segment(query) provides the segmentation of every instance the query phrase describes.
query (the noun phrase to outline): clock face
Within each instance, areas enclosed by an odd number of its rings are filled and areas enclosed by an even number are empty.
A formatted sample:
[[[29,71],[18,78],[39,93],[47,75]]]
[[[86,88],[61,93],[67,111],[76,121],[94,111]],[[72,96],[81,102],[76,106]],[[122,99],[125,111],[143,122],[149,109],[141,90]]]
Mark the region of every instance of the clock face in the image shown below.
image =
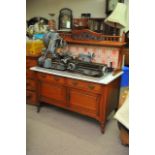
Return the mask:
[[[113,11],[115,7],[118,2],[118,0],[109,0],[108,11]]]

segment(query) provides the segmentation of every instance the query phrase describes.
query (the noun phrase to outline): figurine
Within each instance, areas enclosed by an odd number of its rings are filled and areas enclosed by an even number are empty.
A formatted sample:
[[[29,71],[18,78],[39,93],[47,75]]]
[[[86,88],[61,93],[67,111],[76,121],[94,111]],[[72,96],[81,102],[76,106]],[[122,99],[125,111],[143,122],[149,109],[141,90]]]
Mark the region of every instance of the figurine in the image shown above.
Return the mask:
[[[79,60],[86,62],[92,62],[93,58],[94,60],[95,54],[93,53],[89,53],[88,51],[88,54],[84,54],[80,53],[78,57],[78,61]]]

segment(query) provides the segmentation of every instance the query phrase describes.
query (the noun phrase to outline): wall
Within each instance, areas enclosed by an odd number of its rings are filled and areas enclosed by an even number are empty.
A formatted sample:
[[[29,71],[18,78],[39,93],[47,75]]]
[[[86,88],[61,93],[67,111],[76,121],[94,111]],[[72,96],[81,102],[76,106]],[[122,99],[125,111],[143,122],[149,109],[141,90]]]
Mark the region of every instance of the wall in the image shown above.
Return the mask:
[[[26,18],[27,20],[33,17],[37,16],[41,16],[46,18],[48,19],[52,18],[47,14],[50,13],[55,13],[55,17],[54,18],[58,25],[58,21],[59,11],[61,8],[70,8],[73,12],[73,17],[76,18],[81,17],[81,13],[91,13],[91,17],[102,17],[100,18],[106,17],[105,11],[106,7],[105,9],[106,0],[27,0],[27,11]],[[93,51],[96,55],[95,60],[95,62],[102,63],[109,63],[106,61],[110,61],[113,62],[113,67],[117,67],[118,57],[118,53],[117,49],[113,48],[98,48],[98,50],[97,51],[95,47],[89,47],[75,46],[74,47],[70,47],[70,51],[74,53],[75,54],[79,54],[79,51],[83,53],[87,53],[91,51],[91,54]],[[125,0],[125,3],[128,4],[129,0]]]
[[[93,45],[86,45],[72,44],[68,44],[68,51],[75,57],[77,57],[80,53],[85,54],[92,53],[90,54],[94,53],[95,55],[94,59],[93,57],[93,62],[103,64],[107,64],[110,68],[111,62],[113,68],[117,68],[118,66],[119,49],[114,47],[97,46]]]
[[[42,16],[48,19],[50,19],[50,15],[49,17],[48,13],[55,13],[55,19],[57,22],[59,14],[59,10],[62,8],[70,8],[73,12],[73,17],[76,18],[81,17],[81,13],[91,13],[91,17],[104,17],[106,16],[105,11],[105,1],[107,0],[26,0],[27,4],[26,9],[27,9],[26,18],[27,20],[33,17],[38,16]]]
[[[40,16],[50,19],[51,17],[47,14],[50,13],[55,13],[54,19],[56,20],[56,24],[58,25],[58,22],[59,10],[63,8],[70,8],[73,12],[73,17],[76,18],[81,17],[81,13],[91,13],[91,17],[102,17],[100,18],[106,17],[105,11],[106,7],[106,0],[26,0],[26,18],[27,20],[33,17]],[[129,4],[129,0],[124,0],[124,1],[127,5]]]

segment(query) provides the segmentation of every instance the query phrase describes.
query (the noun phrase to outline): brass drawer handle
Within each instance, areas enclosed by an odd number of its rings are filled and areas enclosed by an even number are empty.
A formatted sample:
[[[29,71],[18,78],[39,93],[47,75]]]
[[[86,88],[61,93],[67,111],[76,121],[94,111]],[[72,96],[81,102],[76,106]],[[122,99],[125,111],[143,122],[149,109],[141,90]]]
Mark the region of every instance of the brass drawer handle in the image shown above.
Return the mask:
[[[88,85],[88,88],[92,90],[96,87],[93,85]]]
[[[46,75],[45,74],[41,74],[42,79],[43,78],[46,78]]]
[[[59,81],[61,79],[57,77],[54,77],[55,82],[56,81]]]
[[[75,81],[74,81],[71,83],[75,86],[79,83]]]

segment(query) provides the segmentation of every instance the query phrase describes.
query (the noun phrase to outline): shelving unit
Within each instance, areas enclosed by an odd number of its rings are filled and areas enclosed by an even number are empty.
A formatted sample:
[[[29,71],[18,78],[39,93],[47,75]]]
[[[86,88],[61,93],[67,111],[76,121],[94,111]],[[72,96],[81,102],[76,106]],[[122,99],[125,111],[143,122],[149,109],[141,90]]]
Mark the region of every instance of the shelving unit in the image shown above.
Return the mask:
[[[109,26],[104,23],[105,18],[74,18],[73,21],[73,30],[89,29],[90,30],[95,32],[104,34],[111,35],[113,34],[114,28]],[[119,34],[119,30],[118,29],[116,33]]]

